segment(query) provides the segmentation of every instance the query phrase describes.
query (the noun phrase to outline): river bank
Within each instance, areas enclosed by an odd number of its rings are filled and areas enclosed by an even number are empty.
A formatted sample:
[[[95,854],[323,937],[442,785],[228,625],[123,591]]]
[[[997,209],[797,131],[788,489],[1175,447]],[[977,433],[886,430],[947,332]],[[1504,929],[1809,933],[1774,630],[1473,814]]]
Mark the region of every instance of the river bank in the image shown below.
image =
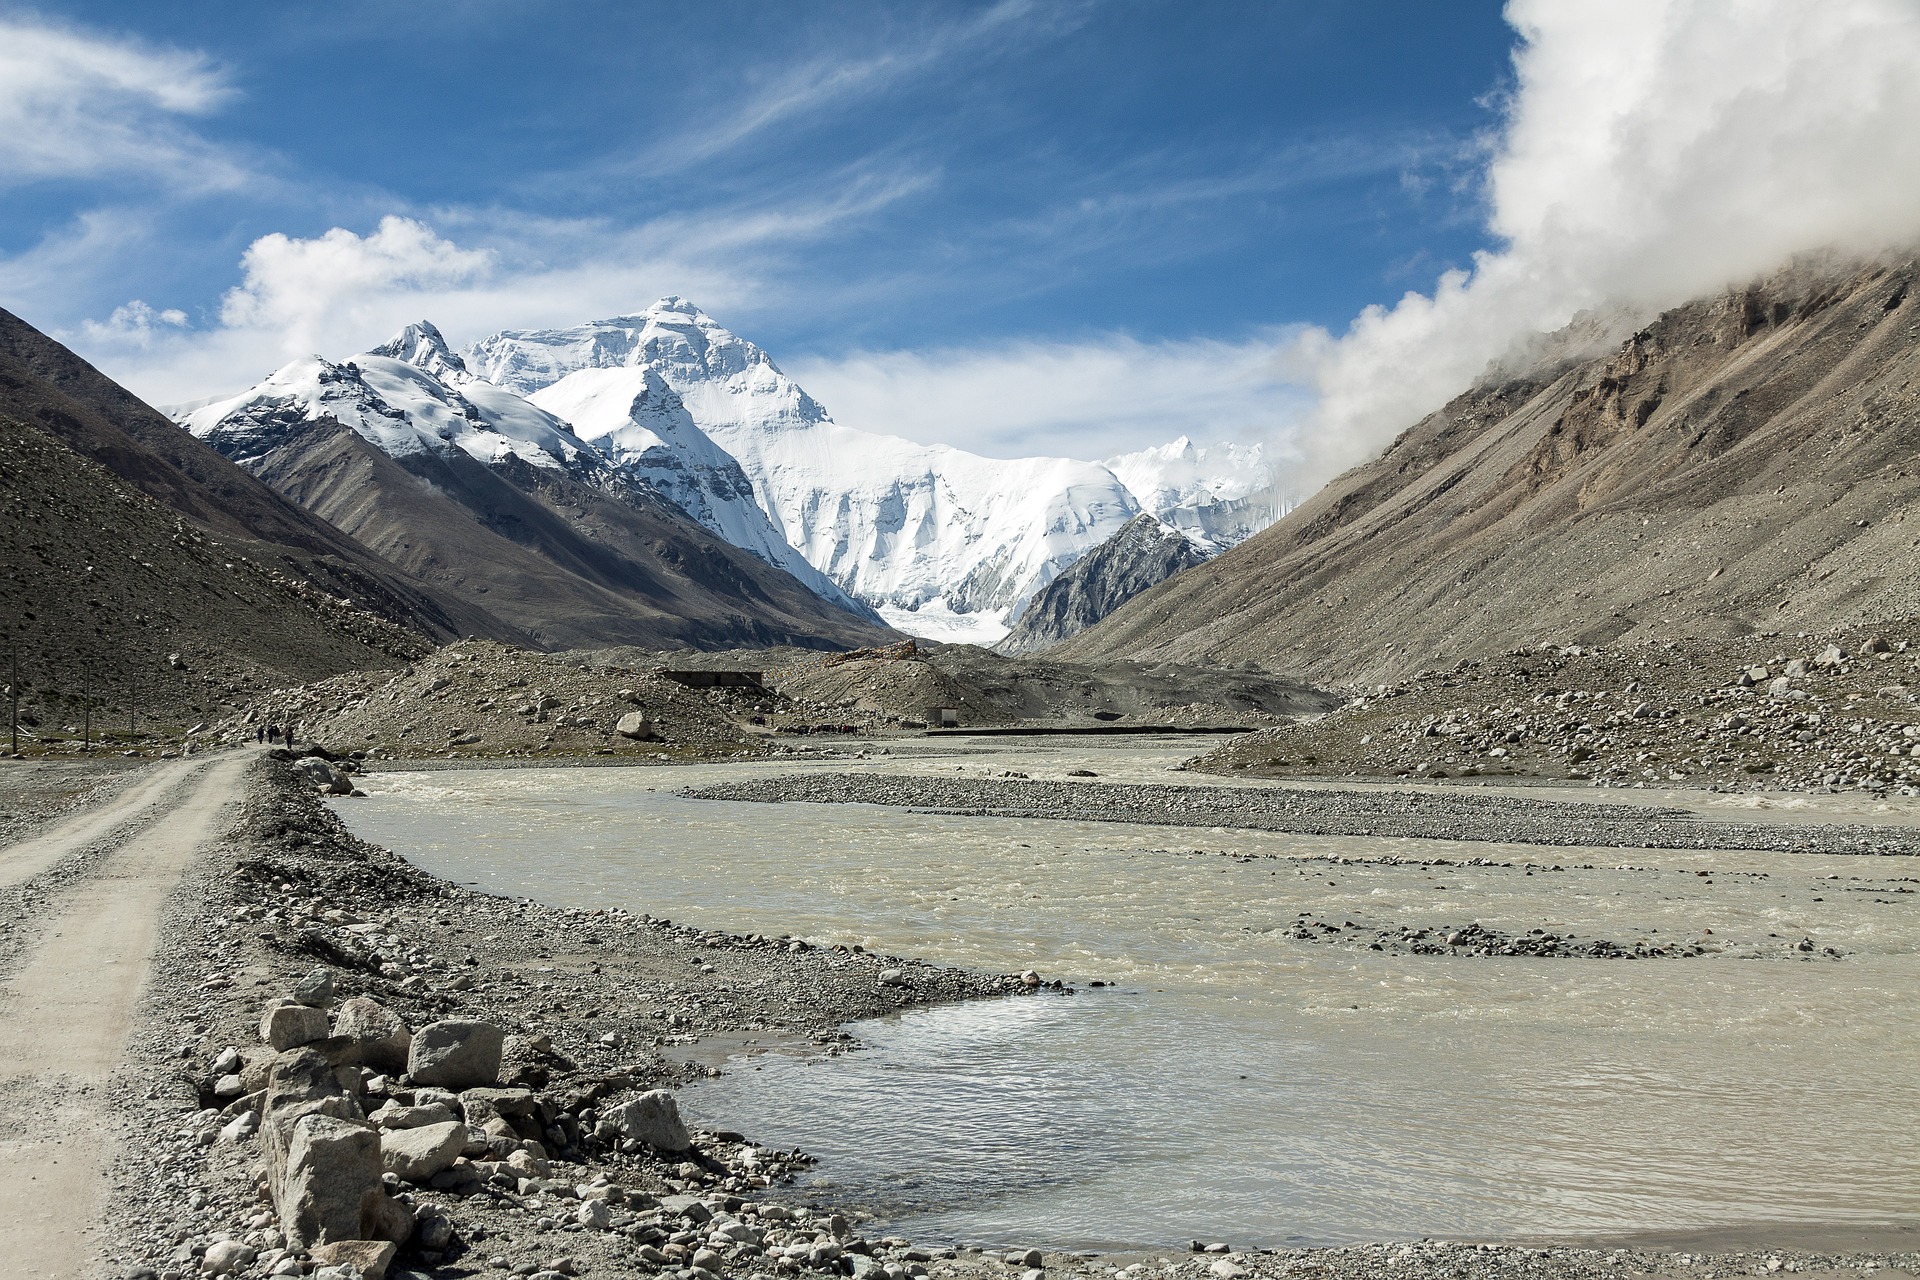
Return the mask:
[[[1090,781],[810,773],[706,786],[688,791],[692,798],[767,803],[873,804],[974,816],[1027,817],[1251,830],[1320,836],[1358,836],[1488,843],[1657,849],[1750,850],[1797,853],[1920,855],[1920,830],[1841,824],[1786,826],[1703,820],[1685,810],[1613,803],[1573,803],[1490,793],[1338,788],[1331,784],[1281,789],[1192,785],[1113,785]]]
[[[1659,1249],[1420,1243],[1321,1249],[1039,1257],[863,1239],[858,1204],[803,1203],[815,1195],[779,1185],[801,1162],[723,1131],[696,1135],[696,1156],[676,1161],[600,1147],[593,1116],[628,1092],[691,1079],[687,1041],[807,1040],[828,1055],[848,1048],[842,1023],[896,1009],[1026,990],[1022,982],[778,937],[724,934],[611,911],[568,910],[484,894],[429,876],[385,850],[358,840],[283,765],[258,764],[231,827],[169,900],[162,946],[131,1055],[115,1086],[123,1122],[114,1177],[110,1275],[194,1275],[224,1236],[254,1256],[233,1274],[265,1274],[277,1242],[254,1185],[257,1140],[225,1136],[237,1112],[215,1095],[218,1062],[230,1047],[257,1058],[260,1008],[320,963],[332,969],[340,996],[368,994],[416,1026],[441,1017],[483,1018],[509,1031],[503,1076],[526,1086],[545,1107],[549,1176],[520,1182],[398,1187],[421,1223],[440,1223],[403,1250],[393,1274],[689,1275],[696,1247],[709,1274],[747,1277],[816,1271],[903,1280],[910,1276],[1177,1274],[1232,1280],[1236,1275],[1583,1276],[1730,1274],[1776,1268],[1819,1274],[1914,1266],[1912,1254]],[[620,1211],[597,1212],[595,1184],[622,1187]],[[716,1239],[703,1217],[742,1224],[741,1238]],[[388,1099],[405,1100],[407,1089],[387,1081]],[[1013,999],[1065,999],[1048,992]]]

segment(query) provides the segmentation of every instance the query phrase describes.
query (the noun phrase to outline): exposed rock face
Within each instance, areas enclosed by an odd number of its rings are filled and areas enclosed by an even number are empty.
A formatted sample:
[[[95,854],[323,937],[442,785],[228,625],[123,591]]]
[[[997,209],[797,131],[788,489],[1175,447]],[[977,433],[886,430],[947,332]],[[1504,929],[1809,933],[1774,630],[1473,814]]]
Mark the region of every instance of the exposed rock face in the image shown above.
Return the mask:
[[[1094,625],[1136,595],[1207,559],[1207,555],[1179,530],[1169,528],[1152,515],[1142,513],[1062,573],[1033,600],[1008,636],[994,648],[1008,654],[1029,653],[1056,644]]]
[[[1906,513],[1920,493],[1920,421],[1914,384],[1920,373],[1920,299],[1910,291],[1920,267],[1908,260],[1890,267],[1790,269],[1751,287],[1672,310],[1602,356],[1561,358],[1475,388],[1407,430],[1379,459],[1346,473],[1264,533],[1128,603],[1049,657],[1271,663],[1305,679],[1373,684],[1519,647],[1820,630],[1910,615],[1920,594],[1920,561]]]
[[[450,1167],[460,1155],[468,1140],[466,1126],[457,1120],[388,1131],[380,1141],[380,1160],[385,1171],[409,1181],[422,1181]]]

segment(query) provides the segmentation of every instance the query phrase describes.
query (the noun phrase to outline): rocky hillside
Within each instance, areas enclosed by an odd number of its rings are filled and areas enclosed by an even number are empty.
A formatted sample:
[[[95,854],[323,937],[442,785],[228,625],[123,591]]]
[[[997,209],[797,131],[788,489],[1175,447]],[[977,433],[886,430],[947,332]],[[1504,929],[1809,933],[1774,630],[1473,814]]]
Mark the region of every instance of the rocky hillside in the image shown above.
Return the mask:
[[[1124,657],[1261,664],[1321,683],[1370,684],[1515,648],[1812,631],[1910,616],[1920,598],[1920,525],[1905,518],[1920,489],[1920,297],[1914,297],[1915,261],[1863,267],[1801,266],[1743,289],[1673,310],[1600,355],[1547,360],[1519,375],[1489,380],[1408,429],[1379,459],[1344,474],[1265,533],[1147,593],[1054,652],[1064,658]]]
[[[335,524],[405,573],[445,593],[466,597],[545,648],[616,644],[708,647],[749,644],[855,645],[886,637],[884,630],[816,596],[787,574],[714,536],[646,488],[614,477],[595,485],[564,469],[528,464],[509,454],[485,464],[463,450],[417,451],[396,458],[332,417],[309,419],[303,406],[257,406],[208,436],[286,498]]]
[[[764,754],[766,736],[747,733],[735,715],[749,709],[684,687],[649,670],[591,660],[583,655],[551,655],[475,640],[448,646],[394,671],[351,673],[311,685],[269,691],[213,731],[227,741],[248,741],[267,725],[291,730],[339,755],[360,754],[373,758],[635,755],[676,760]]]
[[[1203,770],[1273,777],[1382,777],[1589,781],[1618,786],[1709,785],[1719,789],[1845,790],[1914,795],[1920,785],[1920,624],[1907,621],[1884,627],[1724,641],[1677,641],[1519,650],[1370,688],[1343,708],[1318,720],[1265,729],[1229,742],[1197,763]]]
[[[87,721],[119,732],[168,733],[217,717],[261,687],[322,678],[357,669],[396,665],[432,648],[435,641],[474,630],[515,637],[521,634],[481,608],[409,579],[338,529],[281,498],[59,345],[10,314],[0,311],[0,680],[10,651],[17,651],[28,751],[80,734]]]
[[[409,581],[333,526],[289,502],[203,444],[180,432],[169,420],[58,343],[0,309],[0,415],[41,432],[188,520],[210,537],[251,543],[285,572],[318,589],[350,600],[387,619],[437,640],[474,632],[511,632],[484,609]]]
[[[283,546],[214,533],[33,427],[0,416],[0,684],[7,680],[10,649],[18,652],[24,751],[82,735],[89,706],[95,740],[107,729],[118,738],[132,728],[137,734],[170,733],[239,705],[256,689],[373,666],[398,665],[432,648],[425,638],[314,584],[286,563]]]
[[[1034,598],[1006,638],[993,647],[1007,654],[1032,653],[1071,637],[1102,620],[1128,600],[1180,572],[1203,562],[1207,557],[1183,532],[1166,526],[1153,515],[1142,513],[1058,576]]]

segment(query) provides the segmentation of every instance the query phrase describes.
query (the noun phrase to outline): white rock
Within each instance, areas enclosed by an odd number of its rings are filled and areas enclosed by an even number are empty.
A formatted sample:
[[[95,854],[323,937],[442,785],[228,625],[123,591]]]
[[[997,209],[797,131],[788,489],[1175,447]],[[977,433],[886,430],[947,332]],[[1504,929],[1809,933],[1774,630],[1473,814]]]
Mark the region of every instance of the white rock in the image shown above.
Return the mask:
[[[260,1037],[278,1052],[327,1038],[330,1032],[328,1017],[323,1010],[288,1001],[271,1005],[263,1012],[259,1028]]]
[[[383,1170],[408,1181],[422,1181],[452,1166],[467,1144],[467,1129],[463,1123],[451,1121],[445,1123],[387,1131],[380,1140],[380,1159]]]

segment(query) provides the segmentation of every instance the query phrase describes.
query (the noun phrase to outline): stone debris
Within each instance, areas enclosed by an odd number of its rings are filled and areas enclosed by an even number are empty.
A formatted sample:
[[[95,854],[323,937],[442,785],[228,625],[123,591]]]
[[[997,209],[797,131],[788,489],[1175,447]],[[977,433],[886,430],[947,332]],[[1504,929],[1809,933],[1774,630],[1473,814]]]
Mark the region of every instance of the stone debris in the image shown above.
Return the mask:
[[[1920,623],[1908,622],[1830,644],[1804,635],[1765,634],[1736,641],[1685,640],[1605,647],[1539,648],[1420,673],[1399,683],[1355,689],[1345,707],[1317,720],[1267,728],[1231,741],[1192,763],[1200,771],[1268,777],[1392,777],[1412,779],[1546,779],[1631,787],[1685,786],[1740,790],[1839,792],[1910,796],[1920,793]]]
[[[853,1045],[841,1024],[924,1002],[997,994],[1044,1000],[1065,987],[1038,974],[982,976],[808,939],[729,934],[625,912],[556,909],[448,885],[347,834],[286,762],[267,762],[227,845],[178,898],[135,1047],[148,1069],[128,1074],[105,1255],[121,1280],[293,1275],[342,1280],[390,1275],[671,1276],[676,1280],[1067,1280],[1247,1280],[1272,1277],[1521,1280],[1814,1269],[1837,1260],[1809,1253],[1678,1255],[1639,1251],[1422,1243],[1274,1250],[1202,1245],[1198,1252],[1092,1257],[1014,1248],[926,1246],[882,1233],[857,1210],[813,1202],[822,1190],[789,1188],[808,1157],[685,1123],[671,1087],[705,1072],[674,1055],[698,1034],[721,1031],[803,1036],[829,1057]],[[271,1023],[315,1014],[314,1038],[277,1048]],[[1914,1265],[1914,1255],[1859,1255],[1847,1267]],[[323,1008],[281,992],[319,997],[316,958],[333,983]]]

